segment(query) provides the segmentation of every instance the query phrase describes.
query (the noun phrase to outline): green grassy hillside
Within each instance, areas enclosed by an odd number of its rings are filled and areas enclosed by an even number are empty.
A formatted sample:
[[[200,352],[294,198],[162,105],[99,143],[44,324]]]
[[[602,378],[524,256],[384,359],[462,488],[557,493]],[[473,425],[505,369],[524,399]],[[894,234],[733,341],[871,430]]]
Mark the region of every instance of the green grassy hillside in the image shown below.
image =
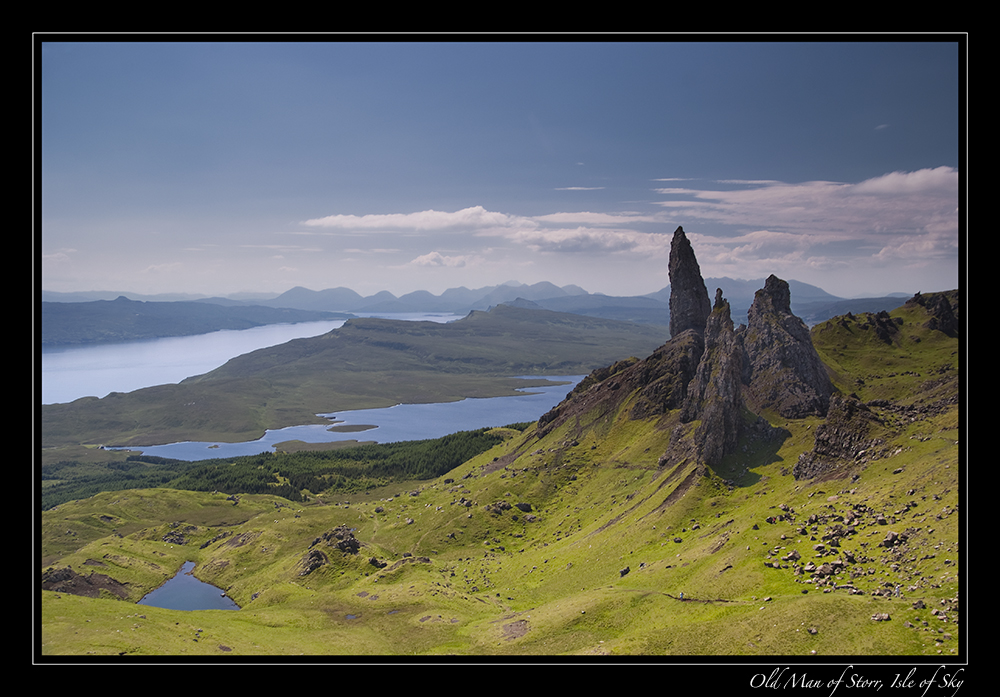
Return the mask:
[[[488,656],[492,655],[815,656],[923,656],[952,660],[962,652],[960,589],[962,506],[958,386],[959,340],[927,326],[925,309],[908,305],[892,313],[893,333],[873,315],[831,320],[814,328],[812,338],[841,392],[857,394],[874,416],[868,438],[879,445],[852,454],[813,479],[796,479],[792,472],[800,456],[813,448],[820,417],[787,420],[773,440],[749,440],[713,470],[683,455],[685,434],[674,411],[639,421],[630,417],[637,393],[612,408],[583,409],[543,434],[536,428],[500,431],[503,441],[440,477],[333,498],[321,494],[303,503],[263,494],[244,495],[155,489],[106,492],[42,513],[42,570],[69,568],[93,581],[98,598],[42,590],[40,651],[44,656],[101,655],[249,656],[268,655]],[[195,561],[195,575],[224,589],[242,610],[179,612],[131,604],[175,573],[185,560]],[[359,543],[357,551],[338,549],[336,530]],[[123,588],[104,582],[90,572],[118,580]]]

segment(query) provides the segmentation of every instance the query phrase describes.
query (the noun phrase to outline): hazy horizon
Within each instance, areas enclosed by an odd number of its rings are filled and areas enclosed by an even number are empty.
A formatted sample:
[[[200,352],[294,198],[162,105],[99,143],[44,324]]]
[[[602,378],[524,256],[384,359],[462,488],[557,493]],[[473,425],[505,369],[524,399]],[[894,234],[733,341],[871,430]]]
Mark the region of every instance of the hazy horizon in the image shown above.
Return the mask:
[[[341,287],[325,288],[307,288],[303,286],[294,286],[279,292],[253,292],[253,291],[211,295],[198,293],[176,292],[167,292],[150,294],[137,292],[127,289],[94,288],[92,289],[66,292],[66,294],[85,294],[128,295],[142,297],[175,296],[179,299],[189,298],[194,299],[205,299],[215,297],[234,300],[258,298],[263,299],[273,299],[297,288],[304,288],[309,291],[318,292],[335,289]],[[836,296],[844,299],[860,299],[872,297],[911,296],[917,292],[926,293],[958,289],[956,288],[937,288],[923,287],[914,291],[902,290],[893,291],[877,296],[866,295]],[[455,286],[445,290],[456,290],[465,289],[470,291],[494,289],[502,285],[530,286],[535,284],[526,284],[514,280],[501,284],[494,284],[473,288],[462,286]],[[667,286],[629,297],[641,297],[655,294],[670,286],[668,282]],[[400,298],[411,293],[421,292],[426,290],[416,288],[402,293],[392,293],[395,297]],[[743,283],[757,280],[763,283],[764,278],[756,279],[732,278],[731,280]],[[363,296],[363,298],[369,298],[389,291],[384,289]],[[612,295],[582,288],[584,292],[596,295]],[[63,293],[43,288],[42,293]],[[795,279],[782,279],[787,281],[806,283]],[[568,284],[559,288],[565,289],[577,284]],[[712,279],[722,277],[705,277],[706,282]],[[435,298],[443,293],[434,293]],[[825,291],[821,286],[815,286]]]
[[[960,272],[961,85],[962,37],[877,41],[627,41],[316,42],[268,41],[88,42],[40,39],[35,69],[39,112],[39,222],[35,250],[44,291],[225,296],[347,287],[364,296],[495,286],[511,281],[579,286],[591,293],[621,296],[652,294],[668,285],[667,261],[672,231],[683,225],[705,277],[764,278],[770,274],[814,285],[838,297],[851,298],[958,288]]]

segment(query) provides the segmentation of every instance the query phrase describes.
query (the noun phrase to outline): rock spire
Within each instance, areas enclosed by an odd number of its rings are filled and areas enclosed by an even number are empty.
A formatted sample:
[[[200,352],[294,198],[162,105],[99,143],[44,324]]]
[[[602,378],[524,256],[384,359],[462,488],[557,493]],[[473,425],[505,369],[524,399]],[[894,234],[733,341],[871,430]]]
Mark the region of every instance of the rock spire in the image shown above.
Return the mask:
[[[671,337],[677,337],[681,332],[691,329],[703,334],[708,317],[712,310],[711,302],[692,247],[685,234],[682,227],[678,227],[674,233],[671,243],[668,268],[671,291],[669,301],[670,322],[669,326]]]
[[[724,299],[721,289],[718,289],[713,310],[707,320],[704,337],[705,347],[695,375],[689,384],[681,416],[681,422],[690,422],[696,419],[702,421],[695,433],[695,442],[704,461],[711,465],[718,464],[724,456],[736,450],[741,433],[743,418],[742,411],[743,401],[741,383],[743,347],[734,329],[729,303]]]
[[[786,418],[799,418],[810,415],[825,416],[834,389],[825,368],[812,343],[809,330],[803,321],[790,312],[790,289],[787,282],[772,275],[766,280],[764,289],[758,290],[748,314],[748,324],[743,335],[744,352],[744,395],[750,408],[756,412],[772,409]]]

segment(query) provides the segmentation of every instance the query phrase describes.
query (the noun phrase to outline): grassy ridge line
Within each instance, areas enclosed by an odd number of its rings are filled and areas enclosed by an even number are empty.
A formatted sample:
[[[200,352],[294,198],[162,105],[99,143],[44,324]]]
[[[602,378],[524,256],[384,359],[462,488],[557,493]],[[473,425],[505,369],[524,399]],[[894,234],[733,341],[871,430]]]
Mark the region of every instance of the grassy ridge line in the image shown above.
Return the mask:
[[[512,376],[587,373],[624,355],[645,355],[665,341],[664,329],[566,314],[501,306],[448,324],[370,319],[351,320],[342,328],[316,338],[297,340],[234,358],[219,369],[181,383],[42,407],[42,447],[49,449],[87,444],[146,445],[192,439],[234,441],[257,438],[266,430],[301,424],[324,423],[315,414],[341,410],[386,407],[401,402],[418,403],[454,401],[468,397],[497,397],[517,394],[517,389],[532,385]]]

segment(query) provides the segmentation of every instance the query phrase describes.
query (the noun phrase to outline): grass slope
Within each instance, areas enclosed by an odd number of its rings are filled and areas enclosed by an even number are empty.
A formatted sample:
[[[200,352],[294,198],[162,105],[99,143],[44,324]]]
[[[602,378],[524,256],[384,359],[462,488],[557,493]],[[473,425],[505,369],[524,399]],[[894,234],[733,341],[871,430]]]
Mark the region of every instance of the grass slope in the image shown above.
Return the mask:
[[[548,433],[505,431],[506,440],[437,479],[336,499],[297,505],[269,495],[244,495],[235,506],[222,494],[159,490],[104,493],[43,513],[43,565],[102,572],[127,583],[130,601],[160,584],[186,560],[196,561],[196,576],[224,588],[243,610],[188,613],[132,605],[124,601],[41,591],[42,655],[165,655],[188,656],[315,655],[444,656],[449,655],[874,656],[954,657],[963,651],[960,617],[961,522],[959,416],[954,373],[958,369],[957,339],[940,339],[908,308],[896,340],[873,351],[863,323],[816,327],[813,340],[842,385],[862,390],[861,398],[886,400],[877,434],[886,444],[876,460],[862,454],[816,480],[795,480],[790,473],[800,453],[811,449],[818,418],[782,422],[789,435],[777,443],[750,442],[713,472],[682,456],[661,460],[664,451],[682,453],[686,435],[673,414],[644,421],[630,420],[628,398],[615,413],[585,413]],[[304,576],[302,563],[315,539],[338,526],[350,527],[362,547],[355,555],[318,543],[328,562]],[[845,564],[832,578],[804,569],[837,560]],[[163,541],[171,530],[184,532],[184,546]],[[837,527],[854,531],[833,539]]]

